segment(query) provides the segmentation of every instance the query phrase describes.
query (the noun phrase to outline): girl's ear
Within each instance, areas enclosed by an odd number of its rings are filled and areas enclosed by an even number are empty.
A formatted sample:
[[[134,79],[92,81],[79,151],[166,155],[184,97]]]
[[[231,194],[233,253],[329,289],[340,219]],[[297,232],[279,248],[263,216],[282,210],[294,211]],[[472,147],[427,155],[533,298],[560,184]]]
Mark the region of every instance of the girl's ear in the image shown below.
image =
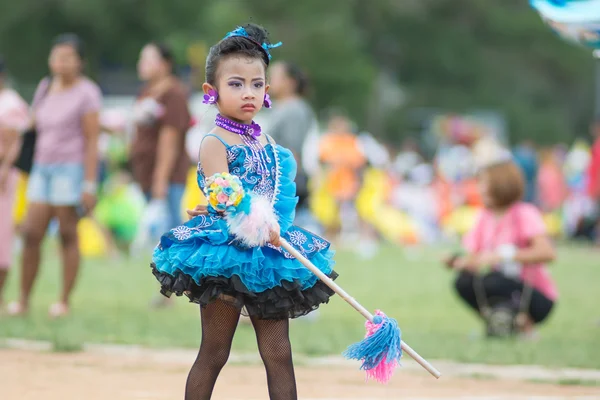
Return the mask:
[[[208,83],[204,82],[206,83],[203,83],[202,87],[204,94],[208,94],[210,90],[212,90],[216,92],[216,90],[213,86]]]
[[[269,90],[270,86],[271,85],[267,84],[265,86],[265,94],[267,94]]]

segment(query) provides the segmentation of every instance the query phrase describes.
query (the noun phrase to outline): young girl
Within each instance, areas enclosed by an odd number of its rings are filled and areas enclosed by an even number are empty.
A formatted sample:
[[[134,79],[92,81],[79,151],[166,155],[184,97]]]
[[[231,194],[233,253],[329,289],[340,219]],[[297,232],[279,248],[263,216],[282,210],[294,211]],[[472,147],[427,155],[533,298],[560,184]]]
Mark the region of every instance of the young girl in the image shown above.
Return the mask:
[[[243,306],[250,317],[256,333],[259,351],[266,368],[270,399],[297,399],[296,388],[289,335],[289,319],[307,314],[329,299],[334,292],[278,245],[282,236],[325,273],[334,278],[332,251],[328,242],[292,224],[296,202],[294,180],[297,166],[290,151],[278,145],[252,120],[263,106],[270,106],[265,71],[270,61],[270,44],[264,29],[254,24],[248,24],[229,33],[210,50],[206,63],[205,102],[216,105],[220,113],[215,120],[216,127],[204,139],[200,148],[198,171],[198,185],[203,190],[208,179],[215,174],[229,172],[239,178],[245,191],[252,195],[252,201],[267,201],[277,220],[271,227],[270,242],[263,246],[251,247],[242,244],[239,238],[231,234],[224,214],[215,212],[211,207],[199,206],[188,212],[193,219],[163,235],[154,253],[152,269],[165,296],[186,294],[191,301],[201,305],[202,340],[198,356],[188,375],[185,400],[210,399],[218,375],[228,358],[233,338]]]
[[[546,232],[545,226],[540,212],[532,205],[521,201],[525,191],[525,180],[519,167],[506,154],[496,162],[481,169],[478,176],[478,183],[484,206],[472,230],[466,234],[463,242],[467,255],[448,260],[449,265],[460,272],[455,284],[456,290],[461,298],[473,309],[480,312],[482,305],[478,299],[474,279],[485,268],[491,267],[491,271],[482,275],[482,283],[487,301],[494,299],[502,299],[519,301],[526,282],[533,288],[526,312],[526,319],[519,321],[521,333],[531,333],[534,324],[540,323],[546,319],[553,307],[558,295],[556,287],[545,264],[554,260],[555,252]]]

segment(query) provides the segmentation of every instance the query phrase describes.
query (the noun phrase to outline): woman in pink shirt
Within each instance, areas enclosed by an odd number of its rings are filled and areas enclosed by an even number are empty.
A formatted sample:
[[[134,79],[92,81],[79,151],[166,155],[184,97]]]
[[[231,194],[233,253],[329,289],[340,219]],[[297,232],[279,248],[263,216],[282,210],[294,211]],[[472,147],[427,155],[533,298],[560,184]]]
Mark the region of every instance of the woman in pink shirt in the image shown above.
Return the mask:
[[[478,181],[484,207],[473,228],[464,238],[465,255],[456,257],[448,261],[449,266],[461,272],[455,283],[456,291],[467,304],[480,314],[482,310],[482,300],[488,302],[502,300],[519,306],[525,283],[532,289],[529,303],[522,318],[518,318],[518,329],[524,333],[530,332],[534,325],[546,319],[553,307],[558,295],[556,287],[545,265],[555,259],[555,253],[552,243],[547,235],[541,213],[532,205],[521,201],[525,187],[524,178],[519,168],[508,157],[503,160],[482,169],[479,174]],[[475,290],[479,283],[482,287],[482,291]],[[490,272],[483,271],[489,267]]]
[[[24,225],[24,247],[22,261],[21,289],[19,301],[9,305],[9,313],[15,315],[25,313],[28,309],[31,290],[37,275],[40,258],[40,245],[46,233],[50,220],[54,217],[58,218],[64,268],[62,292],[58,302],[50,307],[50,316],[58,317],[68,313],[70,296],[76,280],[80,261],[77,228],[79,218],[93,209],[96,200],[99,120],[102,96],[98,86],[82,74],[83,58],[83,43],[76,35],[66,34],[58,37],[53,44],[49,59],[51,78],[44,79],[37,88],[32,106],[37,134],[33,166],[29,179],[27,195],[29,204]]]
[[[13,90],[4,86],[4,63],[0,58],[0,307],[2,303],[2,294],[8,271],[12,261],[12,256],[14,233],[13,208],[16,195],[18,173],[13,166],[19,151],[19,132],[27,128],[31,122],[28,113],[28,104]]]

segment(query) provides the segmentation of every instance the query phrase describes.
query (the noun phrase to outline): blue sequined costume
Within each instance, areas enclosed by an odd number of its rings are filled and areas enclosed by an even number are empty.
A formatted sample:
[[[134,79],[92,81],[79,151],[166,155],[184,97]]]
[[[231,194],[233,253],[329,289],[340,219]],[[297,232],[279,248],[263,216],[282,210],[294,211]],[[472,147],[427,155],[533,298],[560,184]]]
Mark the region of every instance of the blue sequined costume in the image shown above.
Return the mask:
[[[286,251],[270,244],[264,247],[244,248],[236,244],[235,238],[230,235],[225,220],[217,214],[196,217],[163,235],[153,254],[152,272],[161,284],[161,293],[167,296],[186,294],[192,302],[205,305],[217,299],[230,302],[239,308],[244,307],[249,315],[265,319],[294,318],[306,314],[327,302],[334,292]],[[295,182],[296,163],[290,151],[270,141],[265,147],[269,174],[260,176],[251,160],[249,148],[245,145],[229,145],[216,136],[225,145],[229,172],[239,177],[245,190],[267,197],[272,203],[279,221],[282,236],[323,272],[334,279],[338,276],[333,269],[333,254],[329,242],[293,224],[297,202]],[[205,176],[199,163],[197,176],[199,188],[204,190]]]

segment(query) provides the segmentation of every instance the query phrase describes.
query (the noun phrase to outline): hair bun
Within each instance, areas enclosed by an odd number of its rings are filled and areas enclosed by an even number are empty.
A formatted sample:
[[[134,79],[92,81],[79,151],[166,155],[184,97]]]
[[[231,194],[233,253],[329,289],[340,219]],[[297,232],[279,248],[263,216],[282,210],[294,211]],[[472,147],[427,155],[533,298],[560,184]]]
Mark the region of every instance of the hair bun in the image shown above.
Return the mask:
[[[271,57],[270,49],[281,46],[281,42],[274,45],[269,42],[268,33],[263,27],[253,23],[249,23],[242,26],[238,26],[235,30],[228,32],[222,40],[210,48],[206,62],[206,82],[212,85],[216,85],[216,71],[219,60],[226,56],[234,54],[246,57],[259,59],[263,61],[265,68],[269,65]]]
[[[249,23],[243,26],[243,27],[251,39],[262,45],[263,43],[270,44],[268,36],[268,31],[261,26],[253,23]]]

